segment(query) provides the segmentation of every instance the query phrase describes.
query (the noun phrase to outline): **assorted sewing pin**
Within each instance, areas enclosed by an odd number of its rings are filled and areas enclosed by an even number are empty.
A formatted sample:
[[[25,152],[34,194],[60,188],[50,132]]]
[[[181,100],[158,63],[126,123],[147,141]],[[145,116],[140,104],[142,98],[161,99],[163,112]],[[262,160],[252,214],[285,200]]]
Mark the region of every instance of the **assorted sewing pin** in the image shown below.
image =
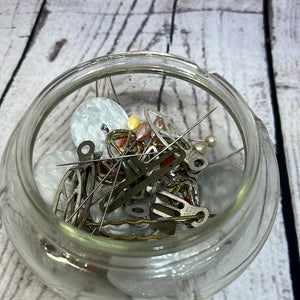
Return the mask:
[[[117,103],[109,99],[96,97],[83,102],[73,114],[71,122],[71,134],[77,149],[78,160],[57,164],[57,168],[68,167],[58,186],[52,205],[52,211],[65,221],[94,235],[116,239],[131,240],[141,240],[158,239],[171,236],[183,230],[203,226],[213,214],[209,212],[208,208],[203,206],[196,185],[196,177],[210,164],[206,155],[208,150],[216,145],[217,139],[214,135],[207,136],[202,140],[193,141],[188,139],[188,134],[212,113],[216,107],[204,115],[188,129],[183,132],[179,130],[169,117],[150,107],[145,107],[143,121],[137,116],[133,115],[128,118],[122,107]]]

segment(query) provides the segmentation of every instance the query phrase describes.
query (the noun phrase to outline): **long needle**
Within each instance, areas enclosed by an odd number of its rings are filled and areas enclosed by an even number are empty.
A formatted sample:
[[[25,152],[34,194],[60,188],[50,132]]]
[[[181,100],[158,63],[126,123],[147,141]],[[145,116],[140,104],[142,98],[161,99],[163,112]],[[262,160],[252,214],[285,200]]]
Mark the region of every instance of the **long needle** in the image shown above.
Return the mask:
[[[213,162],[209,164],[214,164],[219,163],[237,154],[243,150],[244,150],[244,147],[241,147],[241,148],[234,152],[214,162]]]
[[[105,218],[107,214],[108,208],[110,204],[115,186],[117,181],[118,176],[122,165],[123,159],[122,157],[119,162],[118,169],[117,169],[113,184],[110,192],[109,197],[107,201],[107,204],[103,213],[98,230],[100,232],[102,228]],[[127,149],[131,134],[131,130],[129,130],[129,132],[126,143],[124,147],[124,151],[125,155],[135,143],[135,142]]]
[[[198,125],[214,111],[216,110],[217,106],[204,115],[196,122],[189,128],[177,138],[160,152],[150,159],[148,162],[150,162],[160,155],[162,153],[165,151],[180,140],[183,137],[196,127]]]
[[[79,206],[71,215],[66,221],[68,223],[71,219],[81,208],[92,196],[99,188],[106,179],[114,169],[117,165],[120,162],[116,162],[112,168],[109,171],[96,186],[86,198]]]
[[[62,166],[72,165],[77,164],[83,164],[91,162],[95,162],[104,161],[115,159],[119,159],[132,157],[141,156],[147,155],[147,152],[146,154],[145,151],[142,153],[136,154],[132,154],[120,156],[115,157],[105,158],[91,160],[81,161],[66,163],[56,165],[57,167]],[[153,151],[155,152],[151,152],[151,154],[155,154],[160,153],[157,151]]]
[[[98,80],[96,80],[95,83],[95,89],[96,97],[99,97],[98,82]]]
[[[120,106],[120,101],[118,97],[111,78],[110,76],[108,77],[110,82],[113,93],[116,99],[116,101]]]
[[[118,160],[108,172],[96,186],[86,198],[80,205],[72,214],[66,221],[67,222],[69,222],[72,217],[77,213],[80,208],[81,210],[81,208],[99,188],[106,179],[115,168],[120,162]],[[127,152],[130,150],[133,145],[131,145]],[[96,203],[95,201],[92,205]]]

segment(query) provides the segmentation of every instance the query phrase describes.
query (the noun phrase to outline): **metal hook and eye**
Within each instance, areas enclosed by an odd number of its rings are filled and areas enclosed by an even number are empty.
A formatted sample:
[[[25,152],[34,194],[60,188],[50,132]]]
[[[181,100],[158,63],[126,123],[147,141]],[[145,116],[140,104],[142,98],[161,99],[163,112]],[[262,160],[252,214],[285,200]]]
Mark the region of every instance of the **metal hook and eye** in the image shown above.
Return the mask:
[[[154,203],[151,207],[151,210],[153,213],[162,217],[171,217],[175,213],[176,216],[199,216],[199,220],[194,221],[190,224],[194,227],[198,227],[206,223],[209,217],[209,210],[205,207],[197,206],[188,204],[186,201],[177,196],[166,191],[159,191]],[[169,201],[167,202],[164,197],[167,197]],[[160,195],[165,196],[160,198]],[[169,212],[172,211],[172,213]]]
[[[82,203],[94,188],[96,171],[95,170],[95,163],[88,162],[84,163],[85,161],[93,160],[94,158],[95,144],[91,141],[84,141],[78,146],[77,151],[79,162],[83,162],[83,164],[78,164],[78,166],[73,166],[66,172],[59,185],[52,205],[52,211],[56,214],[61,215],[64,221],[80,228],[84,225],[89,211],[89,206],[92,200],[92,197],[82,205]]]
[[[191,176],[195,176],[208,165],[208,159],[195,148],[185,136],[212,112],[215,108],[206,114],[183,133],[165,116],[146,107],[145,116],[154,134],[148,141],[147,146],[143,141],[137,140],[136,134],[133,130],[119,129],[110,132],[106,124],[101,124],[101,130],[107,134],[107,149],[111,158],[100,161],[101,153],[95,153],[95,144],[91,141],[84,141],[77,147],[78,163],[67,171],[59,186],[51,209],[57,214],[61,214],[65,222],[69,223],[77,227],[89,229],[96,226],[100,235],[102,227],[110,224],[118,226],[124,224],[137,225],[141,223],[148,223],[158,230],[169,235],[175,234],[176,222],[183,222],[193,227],[198,227],[207,222],[210,215],[207,207],[195,206],[195,183]],[[104,213],[100,223],[91,223],[89,219],[89,210],[91,206],[94,193],[104,183],[109,184],[110,191],[102,195],[99,201],[99,209]],[[108,221],[104,222],[105,216],[122,206],[132,220],[121,220],[117,222]],[[150,235],[143,236],[113,236],[108,238],[115,238],[144,240],[161,237]],[[151,122],[149,113],[154,115],[161,123]],[[210,139],[210,145],[215,144],[215,140]],[[100,182],[95,186],[97,178]],[[96,232],[94,227],[92,233]]]

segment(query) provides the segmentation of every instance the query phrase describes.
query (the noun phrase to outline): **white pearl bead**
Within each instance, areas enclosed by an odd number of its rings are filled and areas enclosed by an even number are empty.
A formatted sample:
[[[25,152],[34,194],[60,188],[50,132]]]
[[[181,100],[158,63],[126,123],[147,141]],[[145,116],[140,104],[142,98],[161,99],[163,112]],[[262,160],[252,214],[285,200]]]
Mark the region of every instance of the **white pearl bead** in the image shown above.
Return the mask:
[[[207,154],[206,153],[207,148],[206,147],[205,143],[201,141],[198,142],[194,144],[194,148],[200,153],[203,155]]]
[[[217,141],[216,137],[212,135],[210,135],[206,137],[205,142],[206,146],[209,147],[214,147],[216,145]]]

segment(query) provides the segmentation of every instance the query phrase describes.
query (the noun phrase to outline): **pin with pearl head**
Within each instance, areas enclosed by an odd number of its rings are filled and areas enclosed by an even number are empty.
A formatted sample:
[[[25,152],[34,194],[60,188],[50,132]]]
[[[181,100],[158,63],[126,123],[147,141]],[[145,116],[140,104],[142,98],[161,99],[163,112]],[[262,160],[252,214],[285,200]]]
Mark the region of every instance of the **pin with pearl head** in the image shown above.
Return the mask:
[[[213,135],[210,135],[206,137],[204,141],[197,141],[193,146],[195,150],[196,150],[203,155],[205,155],[207,151],[207,147],[209,147],[210,148],[215,146],[217,142],[217,138]]]

